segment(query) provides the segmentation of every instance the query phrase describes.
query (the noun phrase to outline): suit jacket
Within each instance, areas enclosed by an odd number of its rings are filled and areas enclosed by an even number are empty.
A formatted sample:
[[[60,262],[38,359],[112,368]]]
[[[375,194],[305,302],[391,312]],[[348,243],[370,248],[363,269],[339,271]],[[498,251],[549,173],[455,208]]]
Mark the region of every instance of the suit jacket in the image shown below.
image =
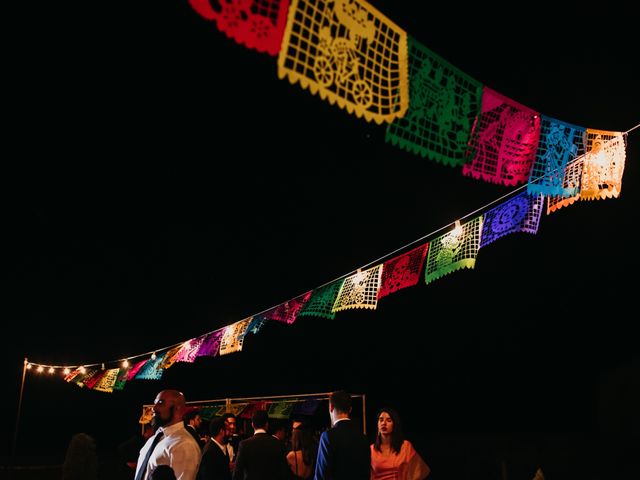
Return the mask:
[[[202,440],[194,427],[190,425],[185,425],[186,430],[189,432],[196,441],[201,449],[204,447],[203,441]]]
[[[322,433],[319,447],[314,480],[370,480],[371,458],[369,442],[367,438],[354,424],[352,420],[341,420],[332,428]]]
[[[291,478],[291,473],[286,460],[286,454],[284,444],[279,440],[267,433],[259,433],[240,442],[236,458],[236,464],[233,476],[233,480],[286,480]]]
[[[210,439],[204,448],[197,476],[197,480],[231,480],[230,461],[229,457],[225,455],[217,444]]]

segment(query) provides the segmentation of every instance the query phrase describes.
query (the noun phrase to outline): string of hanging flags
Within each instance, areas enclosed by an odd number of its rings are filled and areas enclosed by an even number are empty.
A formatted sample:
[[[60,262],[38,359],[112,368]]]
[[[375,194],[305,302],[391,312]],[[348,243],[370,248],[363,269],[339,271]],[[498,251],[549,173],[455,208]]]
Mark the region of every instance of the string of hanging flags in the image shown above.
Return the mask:
[[[414,39],[365,1],[273,0],[189,0],[194,10],[236,41],[258,51],[277,56],[278,75],[370,122],[387,123],[385,141],[421,156],[461,169],[464,175],[494,183],[520,187],[475,211],[356,270],[254,315],[179,343],[119,359],[85,365],[46,365],[25,360],[25,370],[61,375],[66,382],[101,392],[120,391],[132,380],[157,380],[176,363],[192,363],[201,357],[213,357],[242,351],[246,335],[258,333],[268,321],[292,324],[305,315],[333,319],[337,313],[350,309],[376,310],[380,301],[397,291],[417,285],[422,277],[426,285],[460,269],[474,268],[479,250],[511,233],[537,234],[545,204],[547,215],[577,201],[616,198],[620,195],[626,155],[626,135],[639,126],[622,133],[576,126],[544,115],[514,101],[472,79]]]

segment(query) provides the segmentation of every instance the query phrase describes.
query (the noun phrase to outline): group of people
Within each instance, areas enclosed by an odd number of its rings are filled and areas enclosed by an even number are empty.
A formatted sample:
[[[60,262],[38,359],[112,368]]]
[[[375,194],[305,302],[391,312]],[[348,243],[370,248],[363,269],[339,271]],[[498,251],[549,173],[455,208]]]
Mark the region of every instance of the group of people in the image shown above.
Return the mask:
[[[284,480],[303,479],[326,480],[424,480],[431,470],[403,435],[399,416],[393,409],[383,408],[378,412],[376,437],[373,445],[350,418],[352,397],[345,391],[334,391],[329,398],[329,411],[332,427],[322,433],[317,443],[309,426],[299,422],[294,422],[291,437],[291,451],[287,452],[281,437],[268,433],[269,419],[266,410],[257,410],[250,419],[255,434],[239,443],[236,450],[228,440],[235,435],[236,419],[231,413],[212,420],[210,424],[210,436],[203,446],[199,444],[197,435],[193,434],[184,420],[186,405],[184,394],[175,390],[163,390],[156,396],[153,409],[153,422],[157,429],[155,435],[149,438],[140,451],[134,480]]]

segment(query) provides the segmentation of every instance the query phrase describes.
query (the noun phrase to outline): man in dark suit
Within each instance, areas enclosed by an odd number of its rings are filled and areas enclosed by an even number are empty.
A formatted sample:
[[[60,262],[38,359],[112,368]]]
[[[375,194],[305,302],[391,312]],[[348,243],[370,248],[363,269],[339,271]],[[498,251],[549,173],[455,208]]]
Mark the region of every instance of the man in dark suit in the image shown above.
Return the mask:
[[[331,394],[329,400],[329,410],[332,424],[332,428],[322,433],[318,452],[314,480],[369,480],[370,476],[371,462],[370,444],[367,438],[353,423],[349,417],[351,410],[351,397],[346,391],[336,391]]]
[[[211,437],[204,448],[197,476],[197,480],[231,480],[232,478],[230,467],[230,458],[227,444],[225,443],[226,427],[224,418],[217,417],[212,420],[210,424],[210,431]]]
[[[198,409],[192,409],[185,414],[183,418],[186,430],[191,434],[201,448],[204,448],[204,443],[201,438],[199,433],[199,429],[202,422],[202,418]]]
[[[252,417],[252,425],[254,429],[254,435],[240,442],[233,476],[233,480],[286,480],[292,477],[286,459],[286,453],[283,443],[271,435],[267,433],[268,423],[268,413],[264,410],[257,410]]]

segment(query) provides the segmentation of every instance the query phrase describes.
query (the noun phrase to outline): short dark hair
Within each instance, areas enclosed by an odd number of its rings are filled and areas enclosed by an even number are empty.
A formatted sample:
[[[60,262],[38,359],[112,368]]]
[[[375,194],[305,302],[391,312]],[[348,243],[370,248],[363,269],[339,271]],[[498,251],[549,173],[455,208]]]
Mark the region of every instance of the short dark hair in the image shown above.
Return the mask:
[[[236,415],[230,412],[227,412],[223,414],[221,418],[225,421],[229,418],[233,418],[234,420],[238,420],[237,419]]]
[[[183,415],[183,420],[188,423],[189,421],[193,419],[197,416],[201,416],[201,413],[199,409],[192,409]]]
[[[330,404],[339,412],[348,414],[351,412],[352,404],[352,400],[350,394],[343,390],[331,392],[329,399]]]
[[[210,422],[209,426],[209,430],[210,434],[214,437],[217,436],[220,431],[225,428],[225,419],[222,417],[214,417]]]
[[[252,423],[255,428],[265,428],[268,422],[268,414],[266,410],[257,410],[253,413],[252,418]]]

